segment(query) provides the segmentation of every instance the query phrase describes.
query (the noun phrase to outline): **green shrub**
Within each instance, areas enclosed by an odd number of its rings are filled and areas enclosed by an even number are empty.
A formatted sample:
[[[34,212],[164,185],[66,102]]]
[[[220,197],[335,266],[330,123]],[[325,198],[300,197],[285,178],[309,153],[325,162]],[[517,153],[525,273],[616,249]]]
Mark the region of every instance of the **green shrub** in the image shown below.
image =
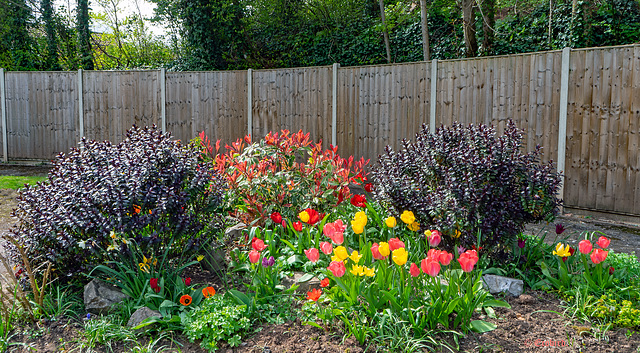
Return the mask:
[[[443,240],[445,248],[452,249],[455,244],[469,248],[476,243],[479,236],[482,247],[491,248],[500,244],[509,245],[523,229],[525,223],[554,219],[560,201],[556,196],[560,181],[551,163],[539,164],[540,147],[527,154],[521,152],[522,132],[510,121],[503,136],[496,136],[495,128],[482,125],[465,127],[460,124],[440,128],[432,135],[426,127],[417,135],[415,142],[404,140],[401,149],[397,152],[388,147],[379,160],[379,165],[373,172],[377,185],[376,194],[378,198],[387,202],[399,214],[406,210],[413,211],[422,229],[439,229],[445,236]]]

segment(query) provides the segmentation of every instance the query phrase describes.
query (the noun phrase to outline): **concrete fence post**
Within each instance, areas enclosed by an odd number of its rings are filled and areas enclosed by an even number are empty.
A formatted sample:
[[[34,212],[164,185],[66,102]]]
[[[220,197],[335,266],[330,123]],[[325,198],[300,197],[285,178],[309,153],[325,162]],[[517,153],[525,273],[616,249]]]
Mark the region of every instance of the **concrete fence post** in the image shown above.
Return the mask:
[[[566,154],[567,120],[568,98],[570,63],[570,58],[571,48],[567,47],[562,50],[561,80],[560,95],[559,121],[558,132],[558,151],[557,172],[562,174],[561,184],[558,194],[560,198],[564,199],[565,167]],[[563,210],[561,207],[560,211],[562,214]]]
[[[83,69],[78,69],[77,77],[78,91],[78,97],[79,101],[78,102],[79,124],[79,136],[81,140],[84,135],[84,117],[83,94]]]
[[[166,68],[161,68],[159,72],[159,80],[161,100],[161,128],[163,133],[166,133],[167,129],[166,128]]]
[[[8,153],[7,130],[7,122],[6,99],[5,76],[5,72],[3,68],[0,68],[0,105],[2,114],[1,119],[2,119],[3,155],[3,162],[8,162]]]
[[[437,97],[436,93],[437,87],[437,79],[438,75],[437,70],[437,66],[438,62],[436,58],[431,61],[430,98],[430,105],[429,126],[431,134],[435,133],[436,127],[436,101]]]
[[[252,135],[252,73],[253,69],[248,69],[247,72],[247,130],[247,135]]]
[[[337,87],[338,83],[338,72],[340,64],[334,62],[332,69],[332,125],[331,129],[332,129],[331,142],[333,146],[337,146],[337,97],[338,91]]]

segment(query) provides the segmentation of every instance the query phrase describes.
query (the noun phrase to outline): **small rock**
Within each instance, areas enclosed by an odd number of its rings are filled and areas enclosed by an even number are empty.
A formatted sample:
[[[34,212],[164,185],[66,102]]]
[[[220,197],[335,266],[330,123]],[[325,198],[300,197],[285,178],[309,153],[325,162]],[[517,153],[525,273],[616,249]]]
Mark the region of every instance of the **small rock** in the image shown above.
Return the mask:
[[[151,309],[147,307],[141,307],[133,313],[128,321],[127,326],[130,327],[135,327],[141,324],[145,319],[154,317],[158,318],[162,318],[160,312]]]
[[[127,296],[122,293],[120,289],[97,279],[94,279],[84,287],[84,298],[85,308],[88,312],[92,312],[102,314],[108,312],[114,304],[118,303],[125,299]]]
[[[488,289],[491,294],[501,293],[505,293],[516,297],[520,296],[523,292],[523,288],[524,284],[522,280],[515,279],[496,275],[483,275],[483,282],[484,286]]]
[[[320,282],[318,278],[314,277],[309,280],[305,282],[300,282],[300,279],[306,274],[302,272],[294,272],[293,277],[286,277],[282,280],[282,284],[285,288],[289,288],[296,283],[299,287],[296,289],[296,293],[306,293],[310,291],[314,288],[319,288]]]
[[[526,294],[521,294],[516,300],[517,303],[524,305],[532,304],[535,303],[536,300],[531,296]]]

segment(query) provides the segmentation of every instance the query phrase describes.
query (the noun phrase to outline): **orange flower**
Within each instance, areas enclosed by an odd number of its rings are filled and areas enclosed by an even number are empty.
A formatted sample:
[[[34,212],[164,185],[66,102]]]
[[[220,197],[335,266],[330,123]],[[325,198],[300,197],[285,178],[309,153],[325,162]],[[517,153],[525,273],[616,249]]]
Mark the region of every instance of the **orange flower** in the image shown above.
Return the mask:
[[[192,297],[188,295],[182,295],[180,299],[180,303],[185,306],[187,306],[191,304],[192,302]]]
[[[137,205],[134,204],[133,206],[134,212],[135,214],[139,214],[141,210],[141,207]]]
[[[319,290],[315,288],[313,290],[307,293],[307,299],[309,299],[316,302],[320,297],[322,294],[322,290]]]
[[[215,295],[216,292],[214,288],[210,286],[203,288],[202,291],[204,297],[207,298],[211,297],[211,296]]]

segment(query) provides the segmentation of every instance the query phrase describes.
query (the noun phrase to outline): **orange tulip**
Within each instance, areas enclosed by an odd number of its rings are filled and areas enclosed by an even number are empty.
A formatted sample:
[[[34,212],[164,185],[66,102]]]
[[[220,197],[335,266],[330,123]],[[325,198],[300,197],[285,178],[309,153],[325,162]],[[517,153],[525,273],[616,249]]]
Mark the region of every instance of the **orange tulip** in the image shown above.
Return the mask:
[[[180,303],[185,306],[187,306],[191,304],[192,302],[192,297],[188,295],[182,295],[180,299]]]

